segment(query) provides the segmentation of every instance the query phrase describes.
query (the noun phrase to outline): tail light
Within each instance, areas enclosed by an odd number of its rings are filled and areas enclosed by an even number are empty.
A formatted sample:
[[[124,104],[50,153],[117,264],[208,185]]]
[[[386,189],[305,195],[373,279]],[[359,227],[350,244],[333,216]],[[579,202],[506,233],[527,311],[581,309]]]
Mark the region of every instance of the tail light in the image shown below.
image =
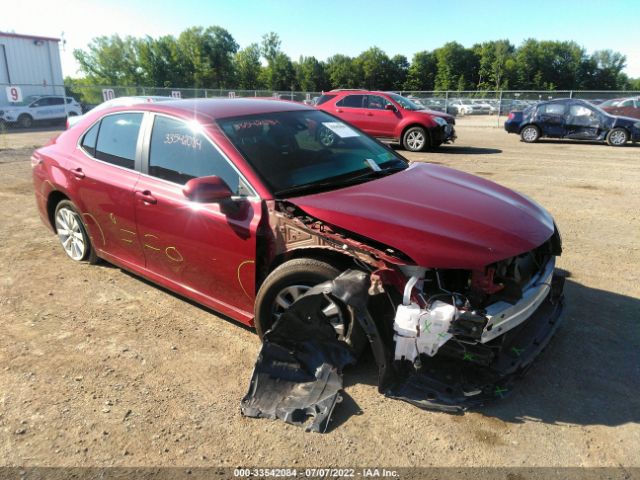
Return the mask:
[[[66,129],[68,130],[70,126],[68,118],[67,117],[66,124]]]
[[[508,119],[508,120],[512,120],[514,117],[515,116],[513,112],[511,112],[510,114],[509,112]]]

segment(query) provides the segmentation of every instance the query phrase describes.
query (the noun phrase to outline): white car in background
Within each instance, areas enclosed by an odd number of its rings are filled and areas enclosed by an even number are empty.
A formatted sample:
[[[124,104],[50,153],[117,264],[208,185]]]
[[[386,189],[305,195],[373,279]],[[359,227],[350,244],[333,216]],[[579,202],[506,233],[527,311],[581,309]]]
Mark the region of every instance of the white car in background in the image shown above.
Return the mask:
[[[89,110],[91,112],[117,106],[129,106],[144,103],[152,103],[177,99],[169,96],[126,96],[124,97],[118,97],[104,102]],[[70,128],[81,120],[82,116],[69,116],[67,119],[67,129]]]
[[[474,113],[485,114],[493,114],[497,113],[497,108],[488,101],[480,99],[473,99],[472,102],[473,106],[478,110]]]
[[[38,122],[44,122],[61,121],[67,118],[82,115],[82,110],[80,105],[74,98],[61,96],[50,95],[34,96],[32,95],[25,98],[22,102],[5,106],[0,106],[0,121],[9,124],[17,124],[21,127],[25,128],[29,128]]]
[[[455,111],[458,116],[468,115],[476,113],[476,109],[470,100],[464,99],[452,99],[447,102],[448,111],[449,110]]]

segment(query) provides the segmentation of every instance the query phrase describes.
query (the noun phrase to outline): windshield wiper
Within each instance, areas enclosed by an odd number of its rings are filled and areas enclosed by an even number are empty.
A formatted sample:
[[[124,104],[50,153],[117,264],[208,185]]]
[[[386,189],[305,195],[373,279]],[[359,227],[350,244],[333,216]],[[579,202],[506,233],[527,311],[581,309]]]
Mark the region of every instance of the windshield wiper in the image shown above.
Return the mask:
[[[377,170],[368,170],[367,172],[354,176],[343,179],[337,179],[321,182],[315,182],[299,185],[284,189],[275,192],[276,196],[289,195],[303,191],[323,189],[329,187],[342,187],[358,183],[362,180],[377,178],[383,177],[406,169],[406,166],[395,166]]]

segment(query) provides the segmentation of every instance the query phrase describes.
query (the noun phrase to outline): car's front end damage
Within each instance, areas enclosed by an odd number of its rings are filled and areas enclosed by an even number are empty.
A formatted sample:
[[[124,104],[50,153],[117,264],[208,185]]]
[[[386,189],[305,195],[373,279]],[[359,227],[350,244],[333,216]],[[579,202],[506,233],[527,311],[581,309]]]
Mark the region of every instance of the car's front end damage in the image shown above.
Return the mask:
[[[563,304],[563,277],[555,273],[555,257],[560,254],[560,239],[557,230],[550,239],[534,250],[489,265],[482,271],[448,271],[419,268],[404,268],[407,277],[402,304],[398,306],[394,320],[393,352],[392,374],[385,373],[385,393],[422,407],[458,411],[482,404],[489,399],[506,395],[510,391],[513,380],[523,373],[545,346],[557,327]]]
[[[419,265],[412,257],[393,246],[319,219],[297,205],[305,201],[271,201],[268,216],[273,237],[265,259],[280,256],[287,258],[313,251],[331,253],[347,260],[344,264],[350,271],[336,280],[319,286],[306,294],[324,296],[343,306],[342,310],[363,332],[371,346],[379,369],[379,390],[387,396],[407,401],[422,408],[458,412],[481,405],[491,399],[503,397],[511,391],[513,381],[523,374],[546,345],[558,326],[563,306],[563,277],[555,271],[556,258],[561,254],[561,238],[554,224],[546,222],[547,238],[533,248],[485,265],[462,268],[458,263],[449,268],[444,265]],[[260,404],[259,393],[254,389],[243,401],[250,416],[263,416],[251,405]],[[319,312],[308,311],[308,305],[297,302],[291,307],[292,315],[315,317]],[[323,389],[312,382],[314,387],[307,386],[300,391]],[[283,394],[290,403],[295,396],[290,391]],[[289,347],[288,352],[295,356],[295,349]],[[314,410],[305,404],[304,411]],[[497,247],[487,249],[495,254]],[[336,401],[328,401],[332,409]]]

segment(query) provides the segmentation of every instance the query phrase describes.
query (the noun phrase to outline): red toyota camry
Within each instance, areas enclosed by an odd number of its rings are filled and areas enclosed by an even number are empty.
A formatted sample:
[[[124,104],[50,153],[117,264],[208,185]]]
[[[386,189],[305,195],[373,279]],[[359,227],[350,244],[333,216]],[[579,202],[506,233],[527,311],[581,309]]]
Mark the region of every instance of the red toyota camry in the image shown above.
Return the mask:
[[[504,335],[534,320],[544,322],[559,315],[561,287],[554,272],[555,258],[561,253],[560,238],[550,214],[531,200],[487,180],[444,167],[423,163],[409,164],[393,150],[328,113],[297,103],[247,99],[212,100],[198,99],[115,107],[84,116],[80,122],[32,155],[33,177],[38,208],[44,223],[55,232],[66,254],[73,260],[94,263],[101,258],[248,325],[254,325],[260,335],[305,291],[347,269],[365,270],[372,280],[370,312],[397,358],[414,360],[421,355],[477,353],[474,357],[487,363],[487,355],[500,350]],[[407,324],[434,310],[434,301],[442,311],[447,333],[406,350]],[[339,337],[357,347],[359,326],[342,306],[328,299],[322,310]],[[328,129],[335,139],[329,144],[322,141]],[[409,317],[398,309],[398,304],[413,309]],[[461,340],[466,346],[463,353],[457,346]]]

